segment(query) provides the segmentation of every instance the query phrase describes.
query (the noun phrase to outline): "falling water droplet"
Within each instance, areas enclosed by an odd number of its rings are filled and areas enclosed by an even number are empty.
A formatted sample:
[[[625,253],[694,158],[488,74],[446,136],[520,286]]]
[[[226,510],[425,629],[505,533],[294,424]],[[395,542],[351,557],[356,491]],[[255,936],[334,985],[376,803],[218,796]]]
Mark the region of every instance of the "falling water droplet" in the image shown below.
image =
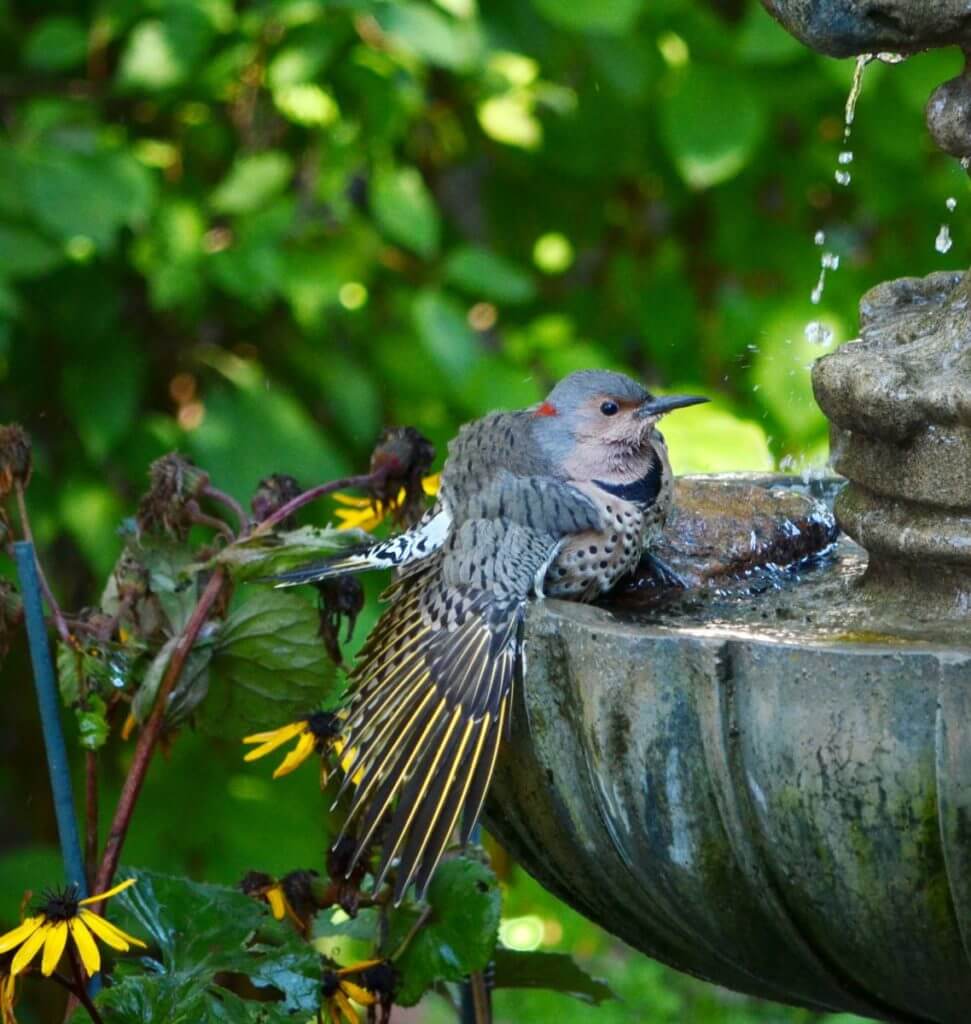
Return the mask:
[[[826,269],[837,271],[840,261],[839,255],[831,252],[826,252],[822,254],[821,262],[821,266]]]
[[[957,204],[957,199],[954,197],[948,197],[946,200],[946,207],[949,212],[953,212],[956,208]]]
[[[819,229],[814,236],[814,244],[817,246],[822,246],[825,242],[826,239],[825,232]]]
[[[791,469],[795,466],[795,457],[790,454],[782,458],[779,464],[779,468],[784,471],[787,471]]]
[[[817,345],[827,345],[831,343],[834,336],[833,330],[820,321],[812,321],[806,325],[804,333],[806,339],[810,344]]]
[[[950,250],[953,244],[950,234],[949,228],[947,224],[942,224],[935,240],[935,248],[938,253],[945,254]]]
[[[844,150],[839,153],[838,158],[838,163],[842,165],[847,165],[853,162],[854,156],[853,152],[850,150]]]
[[[885,64],[897,64],[906,61],[908,58],[906,54],[891,52],[880,52],[873,55],[873,59]]]
[[[845,107],[844,126],[844,141],[848,140],[855,115],[856,106],[862,87],[864,74],[866,67],[874,58],[874,54],[861,54],[857,59],[850,91],[848,95]]]
[[[843,186],[848,186],[852,180],[852,175],[847,171],[839,169],[835,172],[834,177],[837,183]]]

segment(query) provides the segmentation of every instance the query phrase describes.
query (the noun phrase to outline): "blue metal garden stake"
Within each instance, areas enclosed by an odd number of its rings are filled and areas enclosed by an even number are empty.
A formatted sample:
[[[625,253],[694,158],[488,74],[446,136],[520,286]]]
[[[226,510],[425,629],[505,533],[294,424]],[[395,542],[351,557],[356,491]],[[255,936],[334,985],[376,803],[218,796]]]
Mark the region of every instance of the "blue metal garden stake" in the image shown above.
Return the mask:
[[[68,883],[77,886],[80,899],[87,897],[87,885],[76,818],[68,758],[59,713],[59,701],[48,641],[34,548],[30,541],[18,541],[13,545],[19,576],[32,665],[42,726],[60,844]],[[91,979],[89,990],[93,994],[101,985],[96,975]]]

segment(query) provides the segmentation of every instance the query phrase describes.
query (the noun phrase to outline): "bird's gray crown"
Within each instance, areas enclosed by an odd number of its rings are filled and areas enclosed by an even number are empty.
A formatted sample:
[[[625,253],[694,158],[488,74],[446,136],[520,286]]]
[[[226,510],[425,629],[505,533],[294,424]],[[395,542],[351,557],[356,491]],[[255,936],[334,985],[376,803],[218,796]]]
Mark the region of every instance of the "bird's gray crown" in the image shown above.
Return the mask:
[[[585,370],[572,373],[557,383],[546,400],[557,409],[567,410],[578,407],[591,398],[602,395],[621,400],[640,403],[651,397],[645,388],[635,381],[623,374],[611,371],[597,370]]]

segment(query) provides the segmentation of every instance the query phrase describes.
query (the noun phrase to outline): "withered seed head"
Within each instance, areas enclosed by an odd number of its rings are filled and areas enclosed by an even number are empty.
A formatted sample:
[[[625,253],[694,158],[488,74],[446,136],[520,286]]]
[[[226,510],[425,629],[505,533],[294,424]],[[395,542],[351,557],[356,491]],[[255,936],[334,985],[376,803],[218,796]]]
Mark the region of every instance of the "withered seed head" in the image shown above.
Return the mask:
[[[0,501],[14,489],[15,482],[19,482],[23,489],[28,486],[32,470],[31,440],[26,431],[18,424],[0,425]]]
[[[332,661],[338,665],[342,663],[342,656],[340,648],[339,633],[342,618],[347,620],[347,630],[346,641],[350,640],[358,616],[364,605],[365,598],[362,584],[356,576],[342,575],[314,583],[319,595],[319,608],[320,624],[318,632]]]
[[[14,629],[18,626],[23,616],[22,602],[12,583],[5,580],[0,580],[0,659],[6,655],[9,649],[10,639]]]
[[[286,474],[273,474],[261,480],[251,502],[251,506],[254,516],[258,522],[263,521],[301,493],[303,489],[294,477]],[[281,524],[283,529],[291,529],[295,524],[295,519],[289,518]]]
[[[405,489],[405,498],[401,505],[394,507],[394,522],[400,526],[410,525],[418,520],[425,510],[425,500],[421,482],[435,458],[435,449],[431,442],[412,427],[396,427],[385,429],[372,453],[370,464],[371,473],[383,472],[384,476],[381,482],[372,488],[372,496],[384,506],[393,505],[401,489]]]
[[[150,488],[140,501],[137,517],[139,527],[148,532],[167,532],[183,540],[192,526],[187,505],[199,496],[209,480],[208,474],[194,465],[185,457],[174,452],[165,455],[153,462],[149,470]]]

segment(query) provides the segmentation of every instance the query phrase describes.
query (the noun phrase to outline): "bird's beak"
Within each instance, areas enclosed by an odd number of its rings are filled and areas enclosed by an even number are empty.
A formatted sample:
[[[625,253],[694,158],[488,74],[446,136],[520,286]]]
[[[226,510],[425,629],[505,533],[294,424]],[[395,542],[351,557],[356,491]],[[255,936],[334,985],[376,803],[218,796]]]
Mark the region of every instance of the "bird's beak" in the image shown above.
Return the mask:
[[[634,413],[635,417],[641,419],[652,417],[658,417],[676,409],[708,402],[709,398],[701,396],[685,395],[665,395],[651,398],[640,405]]]

